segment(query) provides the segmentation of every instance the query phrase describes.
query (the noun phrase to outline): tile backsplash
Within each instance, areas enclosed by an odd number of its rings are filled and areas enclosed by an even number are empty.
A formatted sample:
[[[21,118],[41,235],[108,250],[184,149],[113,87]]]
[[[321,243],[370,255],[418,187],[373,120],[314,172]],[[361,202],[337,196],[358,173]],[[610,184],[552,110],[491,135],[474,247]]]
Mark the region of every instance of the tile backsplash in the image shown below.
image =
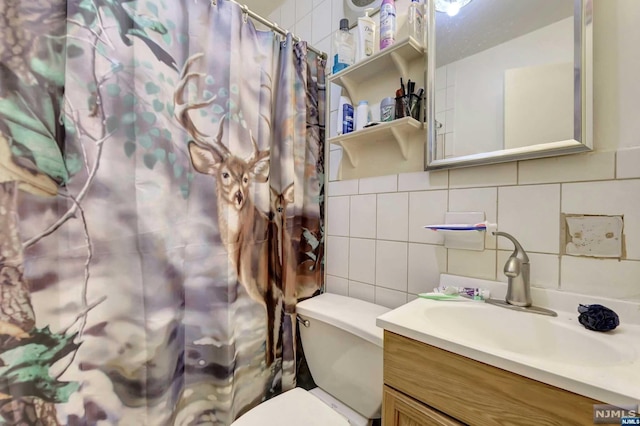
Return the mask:
[[[424,224],[443,223],[446,211],[485,211],[488,222],[496,222],[500,230],[511,233],[520,241],[530,257],[532,286],[628,300],[640,300],[640,178],[630,178],[537,184],[522,184],[518,181],[505,180],[503,185],[497,185],[490,171],[492,167],[505,171],[505,165],[483,166],[476,176],[476,187],[457,188],[452,185],[451,176],[459,170],[392,175],[379,178],[380,191],[372,194],[371,179],[330,182],[328,191],[327,290],[394,307],[411,300],[417,293],[429,291],[437,284],[439,274],[444,273],[507,282],[501,269],[514,247],[508,240],[487,235],[484,251],[445,249],[441,234],[423,229]],[[607,214],[624,216],[625,260],[574,257],[560,254],[561,213],[570,214]],[[517,177],[520,168],[538,168],[537,174],[549,175],[555,167],[562,167],[562,161],[550,163],[544,159],[509,164]],[[614,167],[619,155],[638,155],[640,147],[604,156],[611,162],[604,167]],[[566,158],[570,163],[591,154],[579,154]],[[600,160],[593,171],[596,180],[599,175]],[[474,169],[468,169],[469,183]],[[405,185],[400,182],[424,182]],[[334,249],[347,255],[332,253]]]
[[[618,0],[614,2],[594,2],[594,151],[589,153],[444,171],[411,173],[329,183],[326,250],[326,290],[394,307],[414,298],[417,293],[432,290],[441,272],[504,282],[503,265],[513,248],[507,240],[487,235],[484,252],[446,249],[440,234],[422,229],[423,225],[443,222],[446,211],[485,211],[488,222],[496,222],[500,230],[511,233],[520,241],[531,259],[532,286],[628,300],[640,300],[640,119],[640,79],[640,55],[636,54],[640,39],[640,30],[636,18],[640,13],[640,3],[636,0]],[[623,260],[590,258],[560,255],[562,213],[586,215],[621,215],[624,219],[623,235],[626,253]],[[331,36],[343,14],[343,0],[287,0],[268,17],[305,39],[317,48],[332,55]],[[331,147],[329,166],[331,180],[335,179],[341,154],[339,147]],[[335,134],[335,118],[326,135]],[[329,58],[327,69],[333,64]]]

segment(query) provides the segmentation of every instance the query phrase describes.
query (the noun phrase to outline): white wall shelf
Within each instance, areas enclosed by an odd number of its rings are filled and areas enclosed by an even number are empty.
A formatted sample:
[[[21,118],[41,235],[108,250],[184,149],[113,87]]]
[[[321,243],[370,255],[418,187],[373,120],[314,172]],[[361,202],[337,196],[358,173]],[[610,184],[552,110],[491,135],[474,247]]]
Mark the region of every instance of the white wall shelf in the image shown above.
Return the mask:
[[[401,173],[415,172],[424,170],[424,148],[426,144],[426,132],[424,123],[411,117],[405,117],[352,132],[348,134],[335,136],[327,140],[327,158],[331,155],[341,155],[337,172],[333,174],[338,180],[355,179]],[[361,101],[367,101],[375,121],[381,101],[386,98],[395,98],[396,91],[401,88],[401,79],[406,91],[410,80],[416,83],[415,92],[426,86],[426,50],[415,38],[405,37],[397,40],[394,44],[355,64],[350,66],[335,74],[328,76],[329,86],[339,85],[342,89],[342,95],[347,95],[355,106]],[[332,105],[331,96],[337,96],[334,90],[328,90],[328,104]],[[329,151],[330,146],[341,146],[342,150]],[[328,112],[327,119],[331,126],[337,125],[331,118]]]
[[[416,120],[410,117],[405,117],[400,119],[395,120],[342,135],[339,135],[328,140],[329,143],[341,146],[349,161],[353,167],[359,167],[359,155],[361,150],[366,149],[371,149],[372,144],[386,144],[396,142],[400,150],[402,156],[405,160],[409,160],[409,145],[416,135],[422,134],[423,124]]]
[[[415,60],[423,57],[425,50],[414,38],[408,37],[360,62],[348,67],[337,73],[329,76],[329,82],[337,84],[343,87],[348,93],[349,97],[353,100],[357,99],[359,91],[358,86],[362,83],[368,81],[382,73],[387,72],[392,69],[397,73],[398,77],[407,77],[409,73],[410,63]]]
[[[343,135],[339,135],[328,140],[328,144],[334,144],[343,148],[343,158],[339,174],[341,179],[350,179],[421,170],[423,166],[424,140],[424,124],[410,117],[406,117],[356,131]]]

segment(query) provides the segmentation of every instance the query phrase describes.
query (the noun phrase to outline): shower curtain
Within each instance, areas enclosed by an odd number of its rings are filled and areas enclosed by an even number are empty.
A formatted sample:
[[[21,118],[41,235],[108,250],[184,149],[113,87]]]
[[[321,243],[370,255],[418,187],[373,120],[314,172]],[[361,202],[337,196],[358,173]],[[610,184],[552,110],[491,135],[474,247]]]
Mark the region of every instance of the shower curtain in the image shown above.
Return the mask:
[[[258,30],[236,4],[227,1],[191,0],[3,0],[0,4],[0,425],[226,425],[262,401],[296,386],[297,354],[295,304],[321,291],[324,254],[323,196],[324,108],[324,60],[291,39]]]

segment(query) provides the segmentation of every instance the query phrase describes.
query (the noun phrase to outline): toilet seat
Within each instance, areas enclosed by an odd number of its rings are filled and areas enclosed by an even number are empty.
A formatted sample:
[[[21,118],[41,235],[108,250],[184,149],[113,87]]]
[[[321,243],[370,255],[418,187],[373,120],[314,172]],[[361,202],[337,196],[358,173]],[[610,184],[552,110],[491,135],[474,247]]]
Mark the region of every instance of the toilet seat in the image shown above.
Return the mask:
[[[243,415],[232,424],[232,426],[349,426],[349,421],[323,402],[302,388],[295,388],[260,404]]]

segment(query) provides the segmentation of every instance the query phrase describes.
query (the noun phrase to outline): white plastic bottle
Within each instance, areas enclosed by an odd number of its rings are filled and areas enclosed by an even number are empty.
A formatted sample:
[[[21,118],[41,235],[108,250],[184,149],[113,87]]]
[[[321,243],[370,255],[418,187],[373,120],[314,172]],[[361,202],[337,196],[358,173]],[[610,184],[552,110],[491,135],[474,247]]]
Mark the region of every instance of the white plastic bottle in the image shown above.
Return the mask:
[[[375,26],[376,26],[375,21],[368,15],[373,9],[365,9],[365,16],[358,18],[358,34],[357,47],[356,62],[371,56],[374,52]]]
[[[336,73],[350,65],[353,65],[355,61],[355,44],[353,36],[349,31],[349,23],[348,19],[344,18],[340,20],[340,29],[334,33],[334,47],[335,51],[333,73]]]
[[[408,22],[409,36],[416,40],[419,44],[424,44],[423,35],[424,16],[423,11],[423,5],[421,0],[412,0],[408,12]]]
[[[356,130],[362,130],[367,123],[368,125],[370,114],[368,101],[364,100],[361,100],[357,108],[356,113]]]
[[[392,45],[395,41],[396,31],[396,9],[394,0],[383,0],[380,10],[380,50]]]

